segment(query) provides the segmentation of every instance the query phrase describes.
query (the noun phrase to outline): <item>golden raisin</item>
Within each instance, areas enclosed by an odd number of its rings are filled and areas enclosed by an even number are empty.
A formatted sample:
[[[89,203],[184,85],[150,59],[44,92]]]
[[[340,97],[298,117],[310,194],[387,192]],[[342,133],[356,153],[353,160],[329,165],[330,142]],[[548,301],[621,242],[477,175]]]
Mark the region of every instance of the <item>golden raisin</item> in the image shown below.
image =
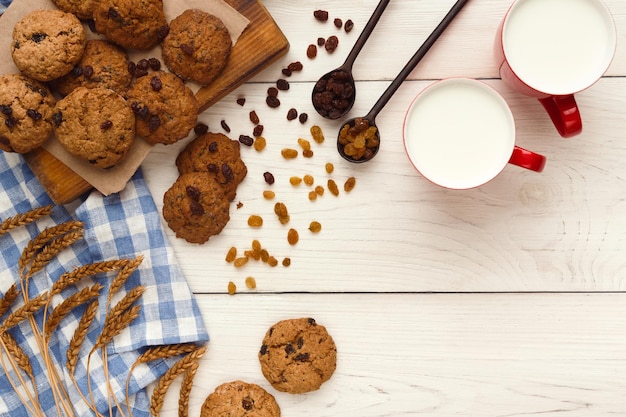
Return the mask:
[[[234,260],[234,266],[237,268],[244,266],[248,261],[249,260],[248,257],[244,256],[243,257],[239,257]]]
[[[313,125],[310,129],[311,134],[316,143],[320,143],[324,142],[324,136],[322,131],[320,127],[316,125]]]
[[[336,196],[340,195],[339,194],[339,190],[338,187],[336,183],[333,179],[328,179],[327,183],[327,187],[332,194]]]
[[[274,207],[274,211],[275,213],[278,217],[281,224],[285,224],[289,222],[290,218],[286,207],[284,203],[280,202],[277,202]]]
[[[315,193],[321,196],[324,194],[324,188],[320,185],[319,185],[315,187]]]
[[[255,289],[256,287],[256,281],[254,277],[248,276],[245,280],[245,284],[248,289]]]
[[[286,159],[293,159],[297,157],[298,155],[298,151],[294,149],[286,148],[285,148],[281,150],[281,155]]]
[[[302,178],[295,176],[291,176],[289,180],[291,184],[295,186],[300,184],[302,182]]]
[[[326,172],[330,174],[331,173],[334,171],[334,165],[331,163],[329,162],[325,164],[325,168]]]
[[[228,292],[230,295],[234,295],[236,292],[236,286],[231,280],[228,284]]]
[[[305,184],[310,186],[313,185],[314,181],[314,177],[312,175],[306,174],[305,176],[304,174],[303,180]]]
[[[261,249],[260,253],[260,257],[262,262],[267,263],[270,256],[268,251],[265,249]]]
[[[262,136],[258,136],[255,140],[253,146],[255,150],[260,152],[261,151],[266,147],[266,139]]]
[[[251,227],[261,227],[263,224],[263,220],[261,216],[255,215],[251,215],[248,219],[248,225]]]
[[[273,267],[277,266],[278,262],[278,261],[274,256],[270,256],[268,259],[267,263],[272,267]]]
[[[354,189],[356,182],[356,181],[355,177],[351,177],[347,179],[344,185],[344,191],[348,192]]]
[[[288,267],[291,265],[291,259],[288,257],[287,257],[283,259],[282,264],[283,266]]]
[[[314,156],[314,152],[313,151],[309,149],[310,150],[303,150],[302,153],[303,157],[308,158],[312,158]]]
[[[297,141],[301,148],[306,151],[311,149],[311,145],[309,141],[305,139],[301,138],[300,137]]]
[[[266,199],[270,200],[274,198],[276,193],[270,190],[265,190],[263,193],[263,197]]]
[[[310,191],[308,194],[308,199],[311,201],[315,201],[317,198],[318,194],[314,191]]]
[[[236,258],[237,254],[237,248],[235,247],[231,247],[227,253],[226,258],[225,256],[225,261],[231,263],[229,262],[233,262]]]
[[[290,228],[288,232],[287,239],[290,245],[294,245],[298,242],[299,238],[299,235],[296,229]]]
[[[260,241],[256,239],[255,238],[252,242],[251,246],[253,251],[256,252],[260,252],[262,247]]]
[[[313,233],[317,233],[320,232],[322,227],[320,223],[316,221],[312,221],[309,226],[309,230]]]

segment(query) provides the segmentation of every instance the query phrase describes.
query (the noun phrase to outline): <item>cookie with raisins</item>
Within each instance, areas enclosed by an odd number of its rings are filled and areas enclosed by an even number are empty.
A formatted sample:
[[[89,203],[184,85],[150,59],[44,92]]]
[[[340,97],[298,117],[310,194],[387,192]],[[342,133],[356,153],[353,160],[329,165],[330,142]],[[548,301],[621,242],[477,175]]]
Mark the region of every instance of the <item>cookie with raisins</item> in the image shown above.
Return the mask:
[[[215,80],[224,69],[229,59],[232,47],[232,41],[228,30],[222,21],[218,17],[197,9],[188,9],[171,21],[168,34],[161,43],[163,59],[167,67],[174,73],[185,79],[194,81],[205,86]]]
[[[164,12],[162,0],[101,0],[95,3],[93,14],[96,31],[120,46],[133,49],[146,50],[150,49],[157,45],[161,38],[164,28],[168,28]]]
[[[120,94],[124,94],[128,89],[132,79],[132,74],[128,71],[129,57],[125,50],[105,40],[96,39],[92,40],[88,40],[83,54],[80,60],[70,73],[54,81],[52,85],[54,90],[65,96],[77,87],[81,86],[90,88],[98,86],[108,88],[113,90]]]
[[[86,42],[86,35],[82,24],[78,18],[72,14],[57,10],[34,10],[26,15],[14,26],[11,45],[11,55],[15,64],[21,72],[31,78],[45,82],[55,79],[69,73],[82,56]]]
[[[163,216],[169,227],[175,233],[177,238],[182,238],[191,243],[201,244],[206,242],[210,237],[219,234],[230,220],[230,202],[226,197],[222,189],[213,176],[206,172],[194,172],[181,175],[165,193],[163,199]]]
[[[56,137],[64,148],[75,157],[89,161],[93,166],[104,169],[114,166],[126,156],[135,138],[135,116],[124,98],[112,90],[101,87],[90,88],[78,87],[65,97],[57,102],[53,116],[53,121]]]
[[[280,417],[281,414],[280,409],[273,395],[272,395],[258,385],[237,380],[224,383],[215,388],[214,392],[207,397],[202,407],[200,417],[207,417],[218,416],[239,417],[253,416],[258,417]]]
[[[336,356],[337,350],[333,339],[327,331],[325,327],[319,324],[312,318],[283,319],[269,328],[263,340],[258,356],[263,374],[273,387],[279,391],[291,393],[304,393],[316,390],[333,375],[336,368]]]
[[[93,18],[93,11],[95,7],[96,0],[53,0],[54,4],[60,9],[66,12],[75,14],[79,19],[85,20]]]
[[[191,89],[184,84],[182,80],[175,75],[164,71],[155,71],[136,80],[125,95],[137,117],[136,134],[152,144],[172,144],[186,137],[195,126],[197,122],[198,112],[198,103]]]
[[[50,91],[44,84],[20,74],[9,74],[0,76],[0,149],[7,152],[26,153],[39,147],[47,141],[53,131],[52,116],[55,104],[55,100]]]
[[[207,172],[213,175],[224,191],[227,197],[231,202],[235,198],[238,185],[243,181],[247,174],[247,168],[240,156],[240,142],[233,140],[222,134],[209,132],[190,141],[177,157],[176,162],[177,167],[180,174],[192,172]]]

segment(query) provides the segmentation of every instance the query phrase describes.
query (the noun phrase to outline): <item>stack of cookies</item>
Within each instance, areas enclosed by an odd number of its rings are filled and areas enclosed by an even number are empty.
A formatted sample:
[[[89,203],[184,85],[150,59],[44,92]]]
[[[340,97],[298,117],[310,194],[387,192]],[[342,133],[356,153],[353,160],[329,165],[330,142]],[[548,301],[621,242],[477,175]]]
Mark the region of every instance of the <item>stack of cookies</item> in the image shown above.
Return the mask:
[[[211,83],[223,70],[229,58],[232,45],[228,30],[219,18],[199,10],[187,10],[170,22],[166,22],[162,0],[106,0],[98,1],[54,0],[57,10],[36,10],[24,16],[14,27],[10,54],[20,73],[0,76],[0,111],[5,123],[0,123],[0,149],[9,152],[26,153],[41,146],[53,133],[70,154],[102,169],[113,167],[124,159],[137,135],[152,144],[172,144],[186,137],[197,123],[198,104],[193,93],[186,84],[187,80],[203,85]],[[170,73],[161,69],[161,61],[155,57],[135,63],[129,60],[127,50],[151,50],[160,44],[163,61]],[[87,40],[86,26],[101,35],[102,39]]]

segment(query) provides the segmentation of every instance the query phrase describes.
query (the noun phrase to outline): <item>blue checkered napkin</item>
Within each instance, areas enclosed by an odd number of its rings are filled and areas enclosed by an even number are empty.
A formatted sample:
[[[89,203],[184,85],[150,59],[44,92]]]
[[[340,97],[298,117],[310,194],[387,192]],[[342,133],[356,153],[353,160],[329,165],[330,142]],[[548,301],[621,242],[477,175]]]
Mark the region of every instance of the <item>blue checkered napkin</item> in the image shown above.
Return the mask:
[[[3,14],[7,7],[11,4],[12,0],[0,0],[0,15]]]
[[[56,206],[51,214],[30,225],[16,229],[0,237],[0,294],[4,293],[17,279],[16,263],[24,247],[45,228],[71,220],[81,220],[85,225],[85,236],[50,262],[44,272],[36,274],[30,282],[29,291],[32,297],[48,289],[60,275],[78,266],[104,260],[132,258],[143,254],[144,259],[140,266],[114,298],[113,303],[120,299],[128,290],[140,283],[147,288],[140,300],[141,314],[129,328],[114,339],[107,349],[109,378],[115,397],[122,406],[122,412],[115,409],[113,415],[127,415],[125,387],[128,371],[137,357],[147,346],[189,342],[206,343],[208,337],[198,306],[177,264],[162,228],[159,215],[140,170],[121,193],[105,197],[96,192],[72,205]],[[18,155],[0,152],[0,220],[52,203],[39,182]],[[78,416],[93,416],[91,411],[67,376],[65,364],[67,347],[83,311],[79,308],[66,318],[50,340],[50,355],[58,372],[65,376],[66,388]],[[9,332],[31,358],[38,386],[40,405],[46,416],[58,416],[53,395],[35,338],[28,323],[23,323]],[[130,380],[131,405],[135,417],[148,417],[149,399],[145,389],[175,363],[173,359],[136,367]],[[31,415],[19,399],[9,381],[18,381],[18,375],[11,371],[7,377],[0,367],[0,415],[23,416]],[[89,398],[87,386],[87,356],[101,329],[107,292],[103,291],[100,302],[101,309],[85,341],[75,376],[82,393]],[[94,398],[101,414],[109,415],[107,383],[100,354],[93,354],[88,366]],[[79,289],[98,281],[106,286],[115,275],[111,273],[83,280],[78,284]],[[78,288],[72,288],[53,298],[50,305],[55,306]],[[39,321],[43,319],[40,313],[34,318]],[[0,359],[7,359],[0,349]],[[11,311],[20,306],[17,301]]]

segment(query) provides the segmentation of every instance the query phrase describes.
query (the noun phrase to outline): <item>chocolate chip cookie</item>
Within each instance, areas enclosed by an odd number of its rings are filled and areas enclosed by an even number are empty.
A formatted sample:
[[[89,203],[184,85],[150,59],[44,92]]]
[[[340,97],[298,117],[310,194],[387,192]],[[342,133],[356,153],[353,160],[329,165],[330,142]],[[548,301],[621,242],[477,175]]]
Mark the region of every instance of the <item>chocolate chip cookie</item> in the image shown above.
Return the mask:
[[[61,94],[65,96],[78,86],[82,86],[90,88],[98,86],[108,88],[113,90],[120,94],[124,94],[128,89],[132,80],[132,76],[128,69],[129,60],[128,55],[125,50],[107,41],[95,39],[87,41],[85,50],[80,60],[74,68],[66,75],[58,79],[53,82],[53,88]]]
[[[192,172],[207,172],[213,175],[223,189],[226,196],[230,201],[234,200],[238,186],[243,180],[247,174],[247,168],[240,156],[240,142],[233,140],[222,134],[209,132],[196,138],[189,142],[185,148],[181,151],[176,160],[176,164],[180,174]]]
[[[316,390],[331,377],[336,368],[336,345],[324,326],[317,324],[313,318],[284,319],[270,327],[263,340],[258,356],[263,374],[273,387],[280,391],[291,393],[304,393]]]
[[[220,233],[226,225],[230,219],[230,203],[219,184],[215,180],[213,176],[205,172],[194,172],[181,175],[165,193],[163,199],[163,216],[170,229],[175,232],[176,236],[184,239],[191,243],[196,243],[200,244],[206,242],[210,237]]]
[[[237,380],[219,385],[206,399],[202,407],[200,417],[280,417],[281,414],[280,409],[273,395],[272,395],[258,385]]]
[[[34,79],[46,82],[67,74],[81,58],[85,47],[86,37],[84,29],[80,21],[75,15],[58,10],[36,10],[29,13],[16,23],[13,30],[11,48],[11,55],[15,64],[22,73]]]
[[[197,122],[198,104],[193,92],[176,75],[163,71],[156,71],[138,79],[127,92],[126,97],[137,116],[136,134],[144,139],[151,144],[172,144],[186,137],[195,126]]]
[[[150,49],[158,44],[162,36],[162,32],[167,29],[167,23],[164,13],[162,0],[101,0],[96,3],[93,13],[96,31],[115,43],[123,47],[144,50]]]
[[[219,18],[206,12],[195,9],[188,9],[170,22],[169,32],[161,44],[163,58],[166,65],[172,72],[185,79],[191,80],[204,85],[209,84],[222,72],[228,61],[232,47],[232,41],[227,28]]]
[[[42,145],[51,135],[53,129],[52,122],[52,116],[55,104],[55,100],[49,90],[44,84],[19,74],[0,75],[0,149],[9,152],[26,153]]]
[[[56,136],[65,149],[71,154],[79,158],[86,159],[93,165],[100,168],[109,168],[115,165],[128,153],[135,136],[135,117],[128,104],[124,98],[112,90],[101,87],[90,88],[78,87],[67,96],[57,102],[54,113],[52,117]]]

